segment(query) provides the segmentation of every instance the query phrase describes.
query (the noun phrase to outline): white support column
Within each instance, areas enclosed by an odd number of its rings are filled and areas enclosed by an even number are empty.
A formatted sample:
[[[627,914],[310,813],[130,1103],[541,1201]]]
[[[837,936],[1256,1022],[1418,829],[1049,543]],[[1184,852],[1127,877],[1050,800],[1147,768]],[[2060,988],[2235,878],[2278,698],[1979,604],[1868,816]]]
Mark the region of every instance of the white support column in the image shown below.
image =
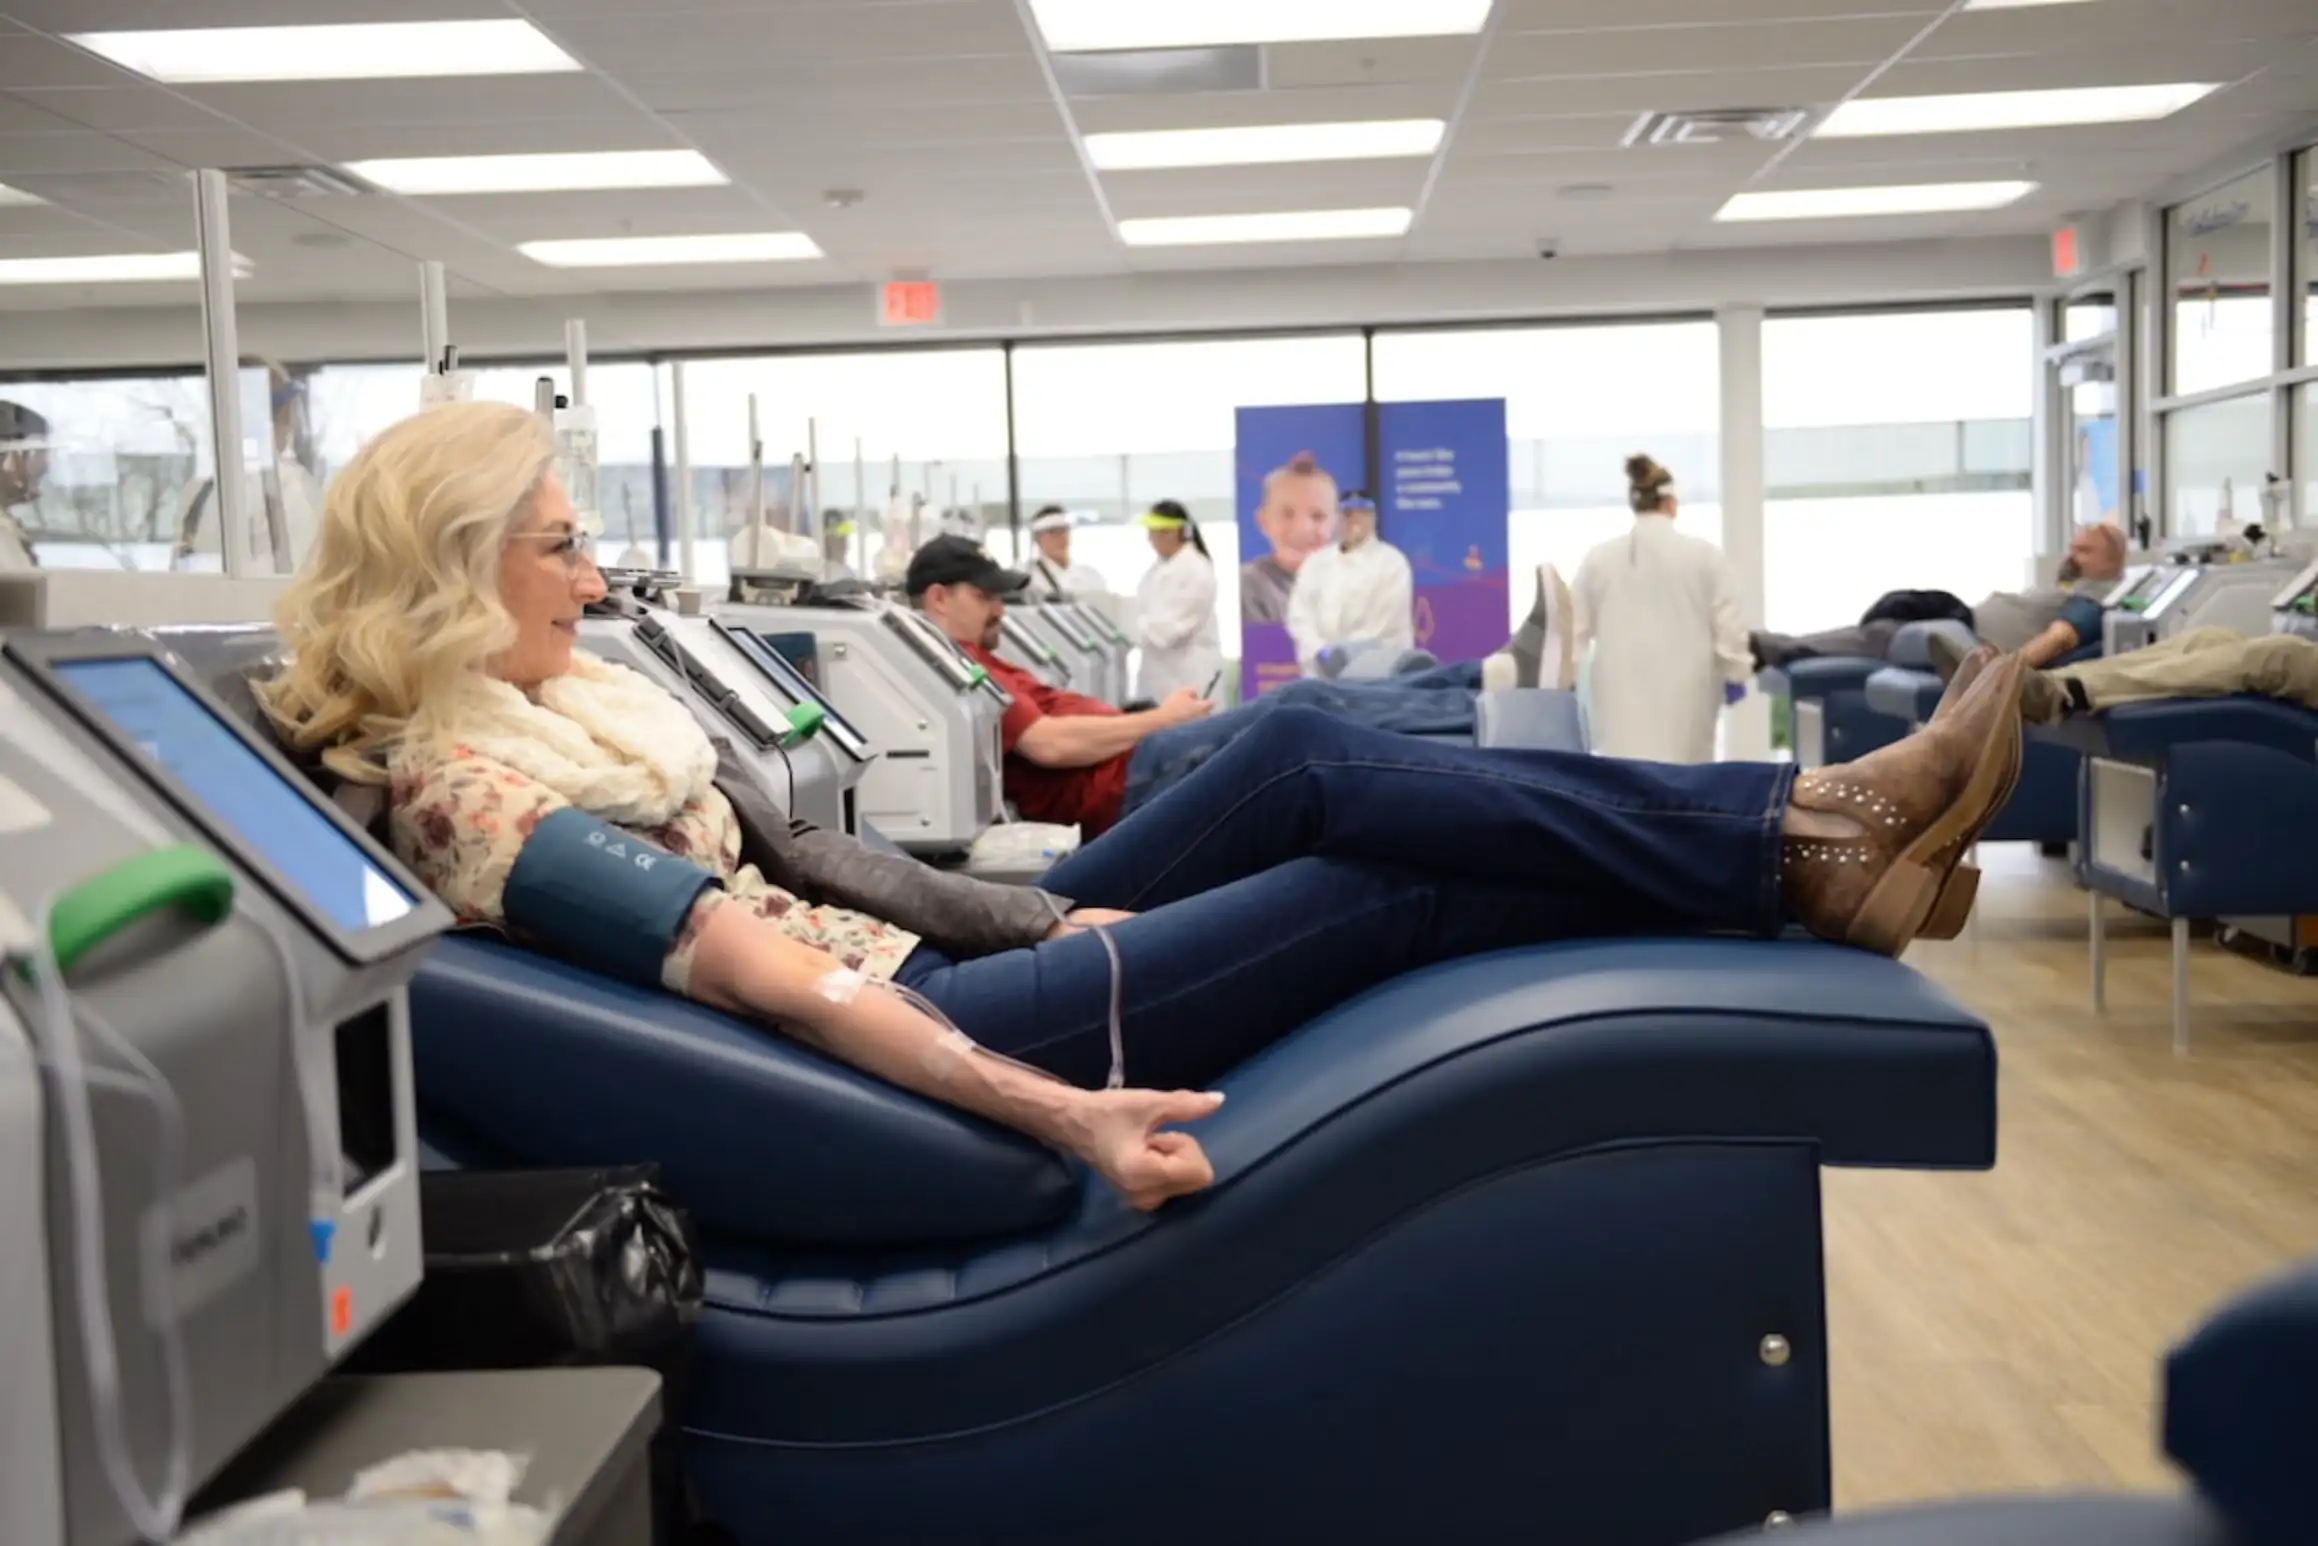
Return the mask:
[[[1765,590],[1765,473],[1762,398],[1763,313],[1759,307],[1730,307],[1717,312],[1720,347],[1720,443],[1723,545],[1738,579],[1744,613],[1750,627],[1763,627]],[[1771,755],[1769,705],[1759,692],[1751,692],[1727,717],[1726,755],[1734,760],[1763,760]]]
[[[670,363],[670,404],[673,421],[672,446],[675,486],[672,502],[672,515],[676,525],[679,569],[686,585],[693,583],[696,576],[695,534],[692,506],[692,472],[689,449],[684,362],[678,358]]]
[[[230,186],[222,170],[202,170],[195,173],[197,235],[201,260],[202,295],[219,539],[224,573],[231,578],[244,574],[249,556],[249,522],[241,415],[240,366],[228,203]]]
[[[567,319],[566,330],[567,364],[570,380],[570,405],[576,409],[589,403],[587,382],[588,360],[587,332],[584,319]]]
[[[422,367],[430,372],[443,365],[443,352],[451,343],[448,321],[446,272],[443,262],[428,259],[420,264]]]
[[[2062,303],[2051,295],[2039,294],[2034,301],[2030,368],[2035,372],[2032,394],[2032,539],[2029,571],[2018,578],[2023,588],[2034,588],[2045,556],[2065,550],[2073,516],[2075,455],[2068,431],[2070,422],[2056,368],[2048,358],[2048,351],[2061,341],[2066,330],[2060,320]]]

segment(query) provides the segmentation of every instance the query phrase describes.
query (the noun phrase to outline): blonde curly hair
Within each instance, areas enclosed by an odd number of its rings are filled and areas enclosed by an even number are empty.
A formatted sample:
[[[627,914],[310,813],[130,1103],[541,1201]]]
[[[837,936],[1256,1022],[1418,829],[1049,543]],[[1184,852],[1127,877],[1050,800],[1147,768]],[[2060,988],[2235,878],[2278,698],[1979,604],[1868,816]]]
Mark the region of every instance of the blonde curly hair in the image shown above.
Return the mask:
[[[514,406],[469,401],[428,408],[373,438],[330,483],[314,550],[275,608],[275,619],[290,659],[283,672],[257,688],[258,700],[285,739],[344,779],[382,784],[397,746],[429,736],[430,715],[447,710],[477,672],[515,643],[518,629],[498,594],[501,551],[553,467],[557,448],[552,429],[534,413]]]

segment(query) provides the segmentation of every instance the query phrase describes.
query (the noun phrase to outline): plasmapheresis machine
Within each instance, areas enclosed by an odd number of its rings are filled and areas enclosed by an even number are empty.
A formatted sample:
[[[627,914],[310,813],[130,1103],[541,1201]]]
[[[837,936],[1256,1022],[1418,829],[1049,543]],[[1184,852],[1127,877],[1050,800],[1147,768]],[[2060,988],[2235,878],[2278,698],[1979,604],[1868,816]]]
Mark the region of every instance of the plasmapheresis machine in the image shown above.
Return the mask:
[[[0,651],[0,930],[10,962],[0,1003],[0,1542],[114,1546],[171,1529],[185,1497],[294,1402],[418,1287],[422,1263],[406,986],[425,945],[452,923],[449,913],[152,639],[129,633],[13,634]]]

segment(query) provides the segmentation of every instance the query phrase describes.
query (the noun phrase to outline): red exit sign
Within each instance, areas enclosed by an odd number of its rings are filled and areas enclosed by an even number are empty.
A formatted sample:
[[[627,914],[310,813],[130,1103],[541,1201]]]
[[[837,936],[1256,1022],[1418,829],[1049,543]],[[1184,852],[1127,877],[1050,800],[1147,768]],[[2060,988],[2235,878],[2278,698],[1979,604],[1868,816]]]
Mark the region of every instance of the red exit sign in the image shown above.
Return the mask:
[[[940,320],[940,300],[938,284],[930,281],[896,281],[883,284],[881,294],[881,324],[888,327],[932,325]]]

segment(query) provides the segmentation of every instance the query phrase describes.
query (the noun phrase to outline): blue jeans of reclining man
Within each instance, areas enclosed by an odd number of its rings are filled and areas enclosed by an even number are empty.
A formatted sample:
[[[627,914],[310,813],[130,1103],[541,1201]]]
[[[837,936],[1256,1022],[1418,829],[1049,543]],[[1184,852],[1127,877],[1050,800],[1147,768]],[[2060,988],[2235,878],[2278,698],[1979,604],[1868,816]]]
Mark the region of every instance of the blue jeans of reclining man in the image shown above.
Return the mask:
[[[1382,732],[1292,705],[1271,712],[1207,761],[1170,799],[1146,806],[1054,868],[1041,883],[1078,905],[1136,912],[1108,930],[1120,956],[1126,1079],[1137,1086],[1198,1087],[1320,1013],[1379,983],[1430,963],[1517,945],[1582,937],[1735,931],[1769,936],[1781,928],[1780,829],[1794,772],[1790,765],[1729,763],[1679,767],[1542,751],[1484,750]],[[1109,1067],[1110,962],[1101,939],[1084,933],[962,963],[922,946],[904,963],[897,980],[924,994],[974,1040],[1085,1085],[1100,1085]]]
[[[1130,814],[1181,782],[1223,748],[1267,716],[1288,708],[1316,709],[1382,731],[1414,735],[1472,734],[1475,723],[1475,701],[1482,682],[1479,662],[1447,664],[1397,678],[1349,683],[1314,679],[1297,680],[1251,702],[1147,737],[1130,756],[1120,812]]]

